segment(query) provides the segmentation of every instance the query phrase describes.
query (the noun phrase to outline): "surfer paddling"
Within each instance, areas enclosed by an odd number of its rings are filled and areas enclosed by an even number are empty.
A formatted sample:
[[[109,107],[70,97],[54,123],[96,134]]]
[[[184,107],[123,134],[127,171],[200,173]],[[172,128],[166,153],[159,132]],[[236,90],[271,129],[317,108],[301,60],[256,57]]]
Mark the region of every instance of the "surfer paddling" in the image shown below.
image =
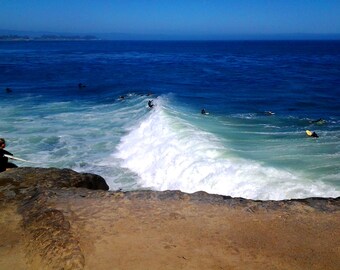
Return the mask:
[[[306,130],[306,134],[310,137],[318,138],[319,136],[315,133],[317,132],[313,132],[309,130]]]
[[[13,156],[13,154],[3,149],[7,146],[6,145],[5,139],[1,138],[0,139],[0,172],[6,171],[6,169],[11,168],[15,168],[18,166],[13,163],[9,162],[8,161],[8,157],[6,156]]]
[[[319,119],[314,121],[310,121],[310,123],[317,124],[318,125],[322,125],[326,123],[327,122],[323,119],[321,118]]]
[[[201,111],[201,114],[206,115],[210,114],[203,108]]]

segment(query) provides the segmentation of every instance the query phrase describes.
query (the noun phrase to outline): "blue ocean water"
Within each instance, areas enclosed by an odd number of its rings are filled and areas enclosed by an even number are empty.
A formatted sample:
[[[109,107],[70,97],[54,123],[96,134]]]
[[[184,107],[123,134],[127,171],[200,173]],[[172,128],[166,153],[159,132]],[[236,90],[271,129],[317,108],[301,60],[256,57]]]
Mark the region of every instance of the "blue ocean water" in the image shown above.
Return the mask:
[[[157,190],[178,189],[188,193],[202,190],[212,193],[256,199],[287,199],[313,196],[340,197],[340,41],[230,41],[226,42],[180,41],[35,41],[31,42],[0,42],[0,137],[6,138],[8,144],[6,149],[17,156],[36,163],[15,162],[20,166],[59,167],[100,174],[107,180],[111,190],[153,189]],[[306,129],[317,132],[318,138],[307,137]],[[151,110],[146,104],[152,99],[155,105]],[[202,107],[210,114],[200,114]],[[321,118],[323,123],[312,122]],[[86,86],[79,89],[79,82]],[[6,88],[13,90],[7,94]],[[270,115],[266,111],[275,113]]]

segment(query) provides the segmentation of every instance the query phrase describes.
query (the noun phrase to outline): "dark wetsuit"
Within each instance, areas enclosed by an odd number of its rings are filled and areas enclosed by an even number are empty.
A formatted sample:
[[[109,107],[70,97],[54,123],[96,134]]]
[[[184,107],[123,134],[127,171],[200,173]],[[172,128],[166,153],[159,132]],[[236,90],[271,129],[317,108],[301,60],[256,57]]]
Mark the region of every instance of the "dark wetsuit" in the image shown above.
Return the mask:
[[[311,137],[317,137],[315,138],[319,137],[314,131],[311,135]]]
[[[9,152],[3,149],[0,149],[0,172],[2,172],[6,170],[8,168],[13,168],[18,167],[15,164],[8,162],[8,158],[4,156],[4,154],[11,155],[13,156],[14,155]]]
[[[152,100],[151,100],[148,101],[148,105],[151,109],[154,105]]]

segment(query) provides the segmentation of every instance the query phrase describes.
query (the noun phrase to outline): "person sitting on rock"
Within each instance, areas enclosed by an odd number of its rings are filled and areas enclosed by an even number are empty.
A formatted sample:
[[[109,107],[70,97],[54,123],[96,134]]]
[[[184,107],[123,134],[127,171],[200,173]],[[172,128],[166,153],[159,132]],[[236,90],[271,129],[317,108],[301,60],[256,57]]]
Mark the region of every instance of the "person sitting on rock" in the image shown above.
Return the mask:
[[[13,156],[13,154],[3,149],[7,146],[6,145],[5,139],[1,138],[0,139],[0,172],[6,171],[6,169],[11,168],[15,168],[18,166],[12,163],[8,162],[8,157],[4,156],[6,155],[10,155]]]

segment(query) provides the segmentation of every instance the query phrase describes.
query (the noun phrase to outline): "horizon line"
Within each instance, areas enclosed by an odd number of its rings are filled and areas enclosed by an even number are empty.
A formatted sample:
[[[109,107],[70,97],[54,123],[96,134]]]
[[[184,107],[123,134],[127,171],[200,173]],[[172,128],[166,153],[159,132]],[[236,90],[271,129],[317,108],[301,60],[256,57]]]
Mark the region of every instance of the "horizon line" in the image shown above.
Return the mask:
[[[246,34],[242,33],[238,34],[199,34],[195,33],[191,34],[159,34],[149,33],[145,34],[141,33],[104,32],[86,32],[82,33],[76,32],[64,32],[42,31],[12,30],[0,29],[0,36],[9,35],[18,35],[27,36],[30,38],[38,38],[43,36],[41,35],[59,35],[64,37],[73,36],[94,36],[96,40],[117,40],[125,41],[138,40],[143,41],[147,40],[154,41],[195,41],[193,40],[202,41],[231,41],[260,40],[312,40],[340,40],[340,33],[250,33]]]

